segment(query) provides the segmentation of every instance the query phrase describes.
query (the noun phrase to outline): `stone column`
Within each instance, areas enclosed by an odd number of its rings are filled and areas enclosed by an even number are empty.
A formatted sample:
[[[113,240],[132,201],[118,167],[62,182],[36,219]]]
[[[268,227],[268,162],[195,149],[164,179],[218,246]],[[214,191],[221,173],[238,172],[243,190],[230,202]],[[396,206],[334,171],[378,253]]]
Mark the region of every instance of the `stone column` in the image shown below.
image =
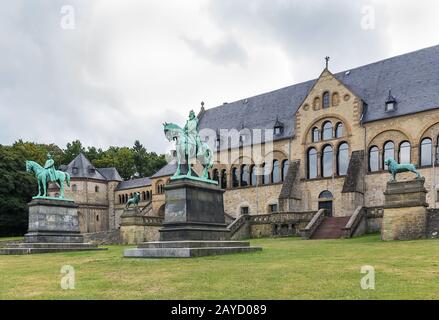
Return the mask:
[[[384,193],[385,197],[385,201],[381,235],[382,240],[409,240],[425,238],[426,234],[427,216],[427,209],[428,205],[426,201],[426,197],[427,191],[424,186],[425,178],[408,181],[388,182],[386,190]]]

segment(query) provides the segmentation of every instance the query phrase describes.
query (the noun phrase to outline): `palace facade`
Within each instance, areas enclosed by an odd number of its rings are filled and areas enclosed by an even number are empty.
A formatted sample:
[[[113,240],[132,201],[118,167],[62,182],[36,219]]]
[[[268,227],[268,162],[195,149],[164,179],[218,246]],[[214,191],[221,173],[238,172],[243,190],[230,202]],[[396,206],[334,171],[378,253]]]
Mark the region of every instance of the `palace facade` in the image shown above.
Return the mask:
[[[402,163],[414,163],[424,177],[428,203],[431,208],[438,206],[439,172],[436,168],[439,163],[439,45],[360,67],[333,74],[326,68],[316,79],[206,110],[202,108],[198,116],[201,138],[210,143],[215,154],[215,163],[209,174],[225,191],[224,204],[227,215],[236,218],[245,215],[263,215],[281,213],[314,213],[324,207],[333,217],[348,217],[361,207],[376,219],[371,229],[379,229],[380,213],[384,204],[384,191],[389,178],[384,161],[391,157]],[[118,229],[125,202],[136,191],[141,193],[141,206],[145,215],[164,217],[164,187],[177,166],[173,161],[149,178],[123,181],[114,168],[96,169],[80,154],[66,169],[72,176],[72,187],[65,193],[79,202],[82,219],[81,229],[85,232]],[[401,174],[400,179],[413,179],[413,173]]]

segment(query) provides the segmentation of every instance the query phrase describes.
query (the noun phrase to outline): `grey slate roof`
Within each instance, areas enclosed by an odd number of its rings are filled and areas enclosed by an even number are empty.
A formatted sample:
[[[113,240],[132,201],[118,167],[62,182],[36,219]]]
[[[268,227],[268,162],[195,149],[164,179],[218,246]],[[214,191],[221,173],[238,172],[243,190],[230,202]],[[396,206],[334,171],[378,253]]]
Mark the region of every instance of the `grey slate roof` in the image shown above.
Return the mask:
[[[117,190],[123,190],[141,187],[148,186],[152,185],[151,184],[151,179],[148,177],[144,178],[142,178],[129,180],[125,181],[121,181],[118,185],[116,189]]]
[[[109,181],[121,181],[123,180],[115,167],[111,167],[109,168],[98,168],[97,170]]]
[[[160,177],[173,175],[176,172],[177,168],[177,161],[174,159],[167,164],[155,173],[151,178],[158,178]]]
[[[96,169],[91,163],[85,156],[85,155],[81,153],[66,166],[60,166],[60,170],[68,172],[72,178],[83,178],[99,180],[108,181],[114,180],[115,181],[123,181],[119,174],[116,168],[102,168]]]
[[[439,108],[439,45],[352,69],[333,75],[366,102],[368,106],[362,122],[367,122]],[[242,127],[250,129],[273,129],[277,116],[285,126],[283,134],[274,138],[275,140],[294,136],[295,113],[305,98],[317,79],[305,82],[217,107],[205,110],[199,122],[199,129],[209,128],[216,131],[220,129],[234,129],[241,130]],[[390,87],[398,103],[396,111],[385,113],[385,102],[388,96]]]

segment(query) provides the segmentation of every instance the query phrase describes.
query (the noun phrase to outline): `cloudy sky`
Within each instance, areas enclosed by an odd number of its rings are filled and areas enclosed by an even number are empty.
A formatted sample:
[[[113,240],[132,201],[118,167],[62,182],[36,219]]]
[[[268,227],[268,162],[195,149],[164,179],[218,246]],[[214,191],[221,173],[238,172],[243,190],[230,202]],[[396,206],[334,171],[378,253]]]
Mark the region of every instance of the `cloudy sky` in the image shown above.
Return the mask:
[[[330,55],[330,71],[337,72],[400,54],[439,44],[439,1],[435,0],[358,0],[171,0],[0,0],[0,144],[9,144],[19,139],[63,145],[78,138],[85,144],[101,147],[131,145],[135,139],[140,139],[150,151],[165,152],[169,146],[162,133],[162,122],[183,123],[190,109],[199,110],[201,100],[208,108],[318,77],[324,66],[324,57]]]

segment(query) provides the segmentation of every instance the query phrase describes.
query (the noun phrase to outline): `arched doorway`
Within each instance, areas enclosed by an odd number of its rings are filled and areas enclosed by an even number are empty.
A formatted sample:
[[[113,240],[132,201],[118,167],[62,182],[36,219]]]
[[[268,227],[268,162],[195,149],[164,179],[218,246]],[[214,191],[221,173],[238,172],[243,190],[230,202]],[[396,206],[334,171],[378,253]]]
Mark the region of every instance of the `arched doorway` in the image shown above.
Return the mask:
[[[331,192],[327,190],[324,191],[320,193],[318,201],[319,201],[319,210],[322,209],[326,209],[326,215],[328,216],[332,216],[333,206],[333,196]]]

